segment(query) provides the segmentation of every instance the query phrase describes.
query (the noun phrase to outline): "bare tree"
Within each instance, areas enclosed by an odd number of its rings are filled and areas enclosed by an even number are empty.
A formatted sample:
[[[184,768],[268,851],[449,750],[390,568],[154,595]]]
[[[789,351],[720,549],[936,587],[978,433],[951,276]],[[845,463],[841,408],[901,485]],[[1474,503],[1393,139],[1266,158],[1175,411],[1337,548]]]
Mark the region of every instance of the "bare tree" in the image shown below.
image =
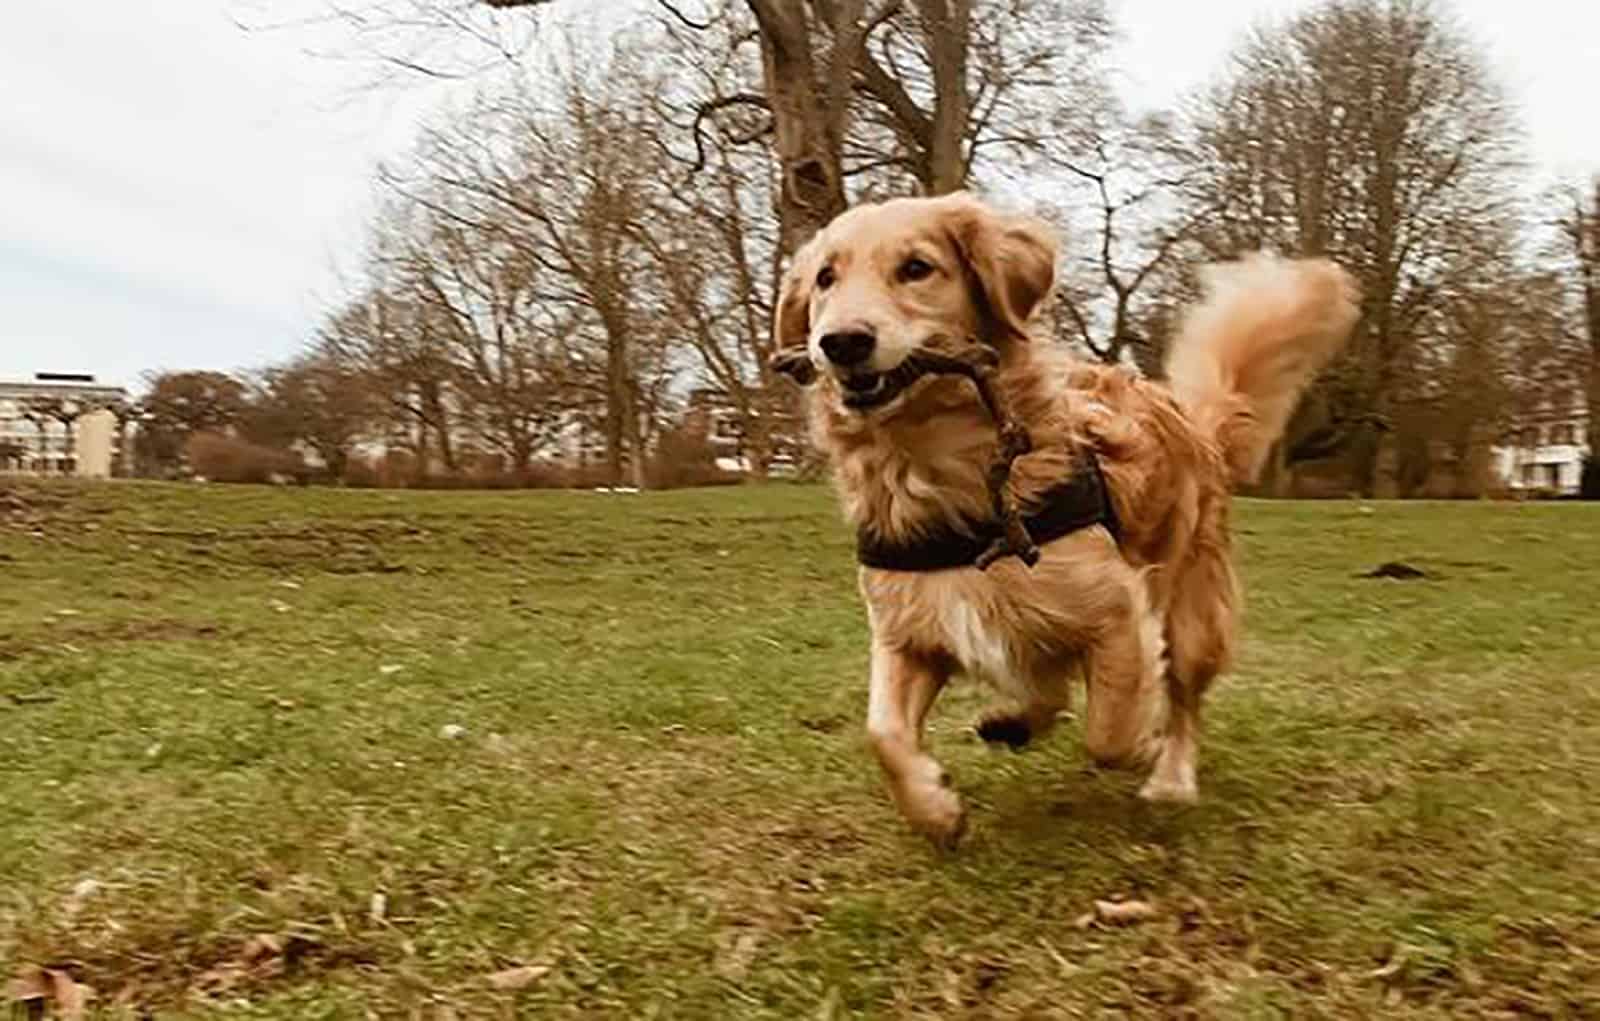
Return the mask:
[[[248,439],[268,447],[286,449],[301,443],[315,452],[330,479],[343,479],[353,446],[373,422],[374,400],[366,381],[348,365],[324,352],[312,351],[262,373],[256,390],[242,419],[241,430]]]
[[[502,457],[513,472],[526,472],[535,454],[562,422],[560,356],[552,351],[563,327],[558,312],[539,302],[535,288],[537,274],[531,263],[510,242],[443,215],[433,218],[424,237],[410,238],[393,267],[403,279],[423,312],[422,321],[444,342],[452,368],[451,381],[477,436]]]
[[[1167,118],[1153,115],[1128,124],[1114,103],[1107,102],[1096,114],[1095,136],[1085,153],[1052,156],[1051,163],[1065,171],[1071,200],[1056,215],[1078,243],[1067,248],[1053,309],[1057,335],[1106,364],[1120,364],[1131,354],[1139,366],[1153,371],[1162,360],[1160,328],[1177,256],[1196,232],[1207,210],[1184,192],[1191,172],[1176,154],[1177,143]]]
[[[639,93],[651,96],[651,116],[638,124],[652,148],[684,163],[686,174],[650,180],[648,208],[632,228],[638,243],[648,253],[666,304],[666,330],[695,359],[701,378],[722,398],[739,425],[743,455],[756,477],[764,476],[774,455],[777,433],[792,414],[793,389],[774,379],[769,369],[771,305],[783,264],[780,237],[773,216],[779,189],[776,161],[762,139],[770,132],[771,118],[763,105],[748,103],[711,116],[705,112],[712,97],[740,94],[755,62],[755,41],[736,18],[723,18],[696,30],[664,25],[674,60],[659,87],[636,86]],[[681,153],[685,137],[693,140],[693,154]]]
[[[483,102],[450,126],[430,132],[410,170],[385,176],[412,221],[386,268],[413,295],[448,346],[457,393],[486,437],[522,468],[547,432],[590,417],[585,408],[592,400],[602,408],[607,462],[613,480],[643,484],[648,452],[673,375],[674,320],[667,314],[665,290],[639,234],[651,210],[655,165],[640,145],[650,113],[642,97],[613,84],[638,80],[627,50],[583,65],[552,66],[540,87]]]
[[[1588,419],[1586,440],[1591,460],[1600,460],[1600,175],[1590,182],[1587,192],[1577,187],[1570,188],[1566,197],[1567,207],[1559,221],[1562,236],[1567,245],[1566,260],[1575,295],[1577,328],[1576,345],[1580,376],[1583,380]]]
[[[1279,27],[1263,30],[1234,56],[1231,73],[1201,105],[1192,152],[1202,173],[1196,191],[1215,210],[1202,237],[1212,255],[1229,256],[1243,249],[1265,247],[1303,253],[1332,253],[1357,273],[1363,287],[1365,315],[1349,352],[1331,371],[1317,396],[1347,437],[1355,484],[1364,494],[1374,491],[1383,433],[1417,387],[1427,326],[1455,286],[1451,279],[1482,256],[1478,243],[1489,227],[1514,219],[1515,136],[1507,106],[1481,55],[1445,15],[1426,0],[1331,0]]]
[[[144,426],[136,435],[137,454],[147,469],[156,473],[170,472],[181,466],[185,444],[195,434],[203,432],[227,433],[238,424],[247,402],[247,387],[238,379],[225,373],[206,371],[153,373],[147,380],[149,388],[142,402],[147,413]]]
[[[418,303],[394,289],[392,282],[379,275],[366,291],[331,313],[319,331],[318,350],[362,380],[375,402],[374,416],[384,424],[380,439],[414,454],[418,476],[425,476],[435,454],[445,472],[453,474],[460,469],[455,440],[456,426],[450,400],[452,367],[443,343]]]
[[[756,23],[763,68],[761,93],[772,116],[772,137],[782,184],[779,207],[785,253],[846,207],[848,179],[882,170],[930,195],[967,187],[980,160],[992,152],[1029,153],[1075,132],[1071,112],[1086,101],[1086,87],[1101,88],[1099,57],[1110,36],[1109,22],[1098,0],[745,0]],[[704,109],[718,109],[731,95],[708,98]]]
[[[787,253],[847,206],[847,178],[888,168],[930,194],[965,187],[981,153],[1038,149],[1071,132],[1075,102],[1082,102],[1081,84],[1098,80],[1099,58],[1111,35],[1103,0],[655,0],[634,9],[655,11],[664,25],[693,34],[736,20],[735,36],[755,43],[758,79],[703,97],[695,109],[695,127],[730,112],[763,111],[765,120],[758,135],[770,143],[777,162],[782,249]],[[513,58],[521,49],[504,44],[505,18],[521,10],[531,23],[540,9],[561,7],[559,0],[477,0],[476,6],[459,0],[386,0],[364,8],[354,22],[356,48],[391,68],[408,69],[427,78],[454,77],[463,71],[441,69],[429,59],[444,36],[473,43],[490,60]],[[1058,99],[1042,118],[1038,100],[1049,95]],[[334,5],[332,15],[351,22],[351,11]]]

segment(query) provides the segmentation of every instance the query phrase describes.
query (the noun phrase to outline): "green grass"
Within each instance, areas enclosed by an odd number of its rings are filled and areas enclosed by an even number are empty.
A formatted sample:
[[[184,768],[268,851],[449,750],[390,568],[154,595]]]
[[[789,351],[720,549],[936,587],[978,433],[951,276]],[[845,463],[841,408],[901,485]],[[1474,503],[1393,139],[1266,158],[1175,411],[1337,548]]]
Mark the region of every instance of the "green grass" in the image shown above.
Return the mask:
[[[1241,664],[1211,698],[1197,809],[1156,809],[1133,798],[1140,777],[1093,771],[1071,726],[1022,756],[985,750],[966,730],[984,697],[959,687],[939,706],[931,741],[966,797],[974,828],[959,853],[942,856],[904,829],[861,742],[866,637],[845,533],[824,490],[787,486],[653,495],[376,493],[130,485],[25,490],[30,508],[0,516],[0,968],[61,964],[96,990],[105,1016],[280,1018],[447,1017],[719,1018],[1196,1016],[1200,1018],[1600,1016],[1600,509],[1575,505],[1241,503],[1236,518],[1249,607]],[[1125,930],[1075,926],[1095,899],[1151,899],[1162,916]],[[1391,558],[1424,567],[1430,581],[1370,581],[1355,575]],[[485,976],[520,964],[549,968],[519,990],[494,989]],[[287,953],[251,955],[259,936],[275,935]]]

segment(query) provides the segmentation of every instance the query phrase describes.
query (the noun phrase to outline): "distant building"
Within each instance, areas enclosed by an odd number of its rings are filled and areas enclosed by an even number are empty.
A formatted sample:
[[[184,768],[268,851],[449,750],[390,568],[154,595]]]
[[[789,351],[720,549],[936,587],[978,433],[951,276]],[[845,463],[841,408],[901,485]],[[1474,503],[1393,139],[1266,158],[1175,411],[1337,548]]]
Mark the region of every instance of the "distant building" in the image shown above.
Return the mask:
[[[1494,450],[1496,473],[1510,490],[1530,494],[1570,495],[1578,492],[1584,460],[1591,454],[1586,439],[1590,410],[1580,394],[1569,401],[1549,402],[1526,420],[1511,436],[1512,441]]]
[[[97,384],[93,375],[39,373],[29,382],[0,381],[0,474],[104,478],[112,475],[121,455],[118,417],[106,408],[129,400],[124,388]]]
[[[745,421],[724,391],[712,388],[701,388],[690,392],[688,404],[688,416],[704,433],[713,453],[716,465],[722,471],[738,474],[747,474],[753,470],[748,440],[745,434]],[[798,469],[801,452],[799,441],[802,432],[801,424],[794,414],[777,414],[767,431],[770,448],[768,471],[773,476],[793,475]]]

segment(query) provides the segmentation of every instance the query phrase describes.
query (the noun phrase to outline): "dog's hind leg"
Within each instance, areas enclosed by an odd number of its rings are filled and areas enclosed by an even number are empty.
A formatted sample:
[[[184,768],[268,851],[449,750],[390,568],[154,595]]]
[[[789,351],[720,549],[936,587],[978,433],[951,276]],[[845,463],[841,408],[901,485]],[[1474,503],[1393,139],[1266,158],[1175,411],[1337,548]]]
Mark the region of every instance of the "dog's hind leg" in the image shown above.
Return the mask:
[[[1149,762],[1159,750],[1158,742],[1166,724],[1167,707],[1162,620],[1149,604],[1145,575],[1130,568],[1121,581],[1126,594],[1117,599],[1086,654],[1085,744],[1091,756],[1100,765],[1129,769]]]
[[[1210,555],[1195,563],[1180,578],[1167,619],[1168,668],[1165,677],[1171,708],[1155,765],[1139,796],[1150,801],[1190,804],[1199,800],[1196,775],[1201,702],[1213,679],[1229,665],[1238,591],[1232,570],[1224,556]]]
[[[941,846],[954,847],[965,829],[965,815],[958,796],[950,788],[949,777],[938,763],[921,748],[925,717],[950,674],[950,665],[939,660],[873,643],[867,728],[871,745],[883,769],[890,791],[902,814],[913,827]]]
[[[1199,800],[1196,776],[1200,699],[1175,672],[1169,671],[1170,714],[1153,770],[1138,795],[1146,801],[1182,804],[1193,804]]]

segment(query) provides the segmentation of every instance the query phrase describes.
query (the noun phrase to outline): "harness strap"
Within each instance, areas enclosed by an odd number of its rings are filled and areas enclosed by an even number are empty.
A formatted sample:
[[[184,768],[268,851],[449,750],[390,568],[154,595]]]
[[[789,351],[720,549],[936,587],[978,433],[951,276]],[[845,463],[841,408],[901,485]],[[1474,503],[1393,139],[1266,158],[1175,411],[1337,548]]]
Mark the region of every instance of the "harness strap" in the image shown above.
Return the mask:
[[[929,572],[974,566],[979,556],[1004,531],[998,520],[971,521],[966,532],[948,524],[913,540],[890,542],[879,537],[863,526],[857,533],[857,559],[864,567],[913,572]],[[1080,453],[1069,476],[1045,492],[1036,511],[1024,517],[1024,524],[1035,543],[1040,546],[1084,528],[1102,524],[1120,544],[1121,532],[1097,455],[1087,450]]]

